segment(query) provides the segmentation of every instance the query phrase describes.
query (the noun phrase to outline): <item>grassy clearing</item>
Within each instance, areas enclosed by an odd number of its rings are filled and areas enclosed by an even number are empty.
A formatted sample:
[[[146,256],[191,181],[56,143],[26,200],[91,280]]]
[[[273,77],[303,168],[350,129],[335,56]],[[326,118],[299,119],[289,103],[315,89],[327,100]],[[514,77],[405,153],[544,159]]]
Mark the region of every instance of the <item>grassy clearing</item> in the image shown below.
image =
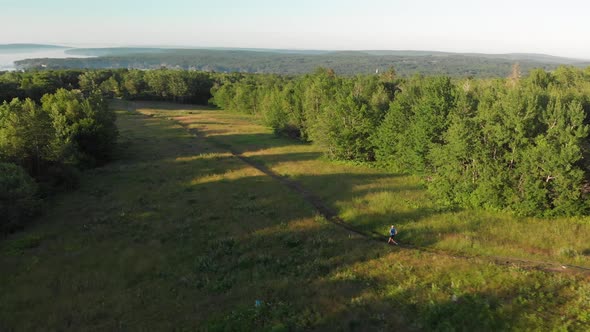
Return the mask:
[[[394,175],[366,166],[332,162],[321,158],[321,151],[313,145],[298,144],[291,140],[276,137],[266,128],[257,124],[252,117],[209,110],[190,113],[171,110],[164,112],[144,110],[145,112],[173,118],[189,125],[208,137],[233,147],[239,152],[267,165],[275,172],[299,181],[337,209],[345,220],[364,229],[387,234],[388,227],[392,222],[401,228],[400,239],[406,243],[467,254],[505,256],[573,264],[590,267],[590,218],[559,218],[553,219],[519,218],[503,213],[468,210],[456,211],[441,211],[429,198],[420,179],[412,176]]]
[[[463,330],[583,330],[590,321],[590,284],[581,276],[550,273],[492,264],[483,258],[462,259],[412,250],[386,247],[351,234],[324,221],[305,201],[276,181],[238,160],[210,139],[227,145],[312,189],[339,211],[344,219],[360,227],[385,233],[392,220],[401,227],[400,241],[449,250],[486,254],[506,252],[514,256],[573,261],[586,265],[583,240],[589,225],[580,219],[577,233],[580,243],[567,238],[565,219],[550,222],[562,233],[537,235],[533,225],[542,221],[527,219],[517,220],[501,215],[484,215],[469,211],[439,212],[431,205],[417,178],[389,175],[375,169],[323,160],[315,147],[276,137],[249,118],[212,110],[154,104],[135,104],[144,115],[123,110],[118,112],[121,135],[117,161],[85,174],[80,190],[55,198],[44,217],[28,229],[0,241],[0,266],[5,273],[0,274],[0,330],[272,330],[276,331],[299,330]],[[206,134],[210,138],[195,138],[168,117],[177,117]],[[538,250],[546,240],[562,246],[561,238],[576,255],[565,255],[557,249]],[[520,230],[510,237],[501,238],[501,223]],[[475,235],[476,220],[498,220]],[[477,247],[464,237],[478,237]]]

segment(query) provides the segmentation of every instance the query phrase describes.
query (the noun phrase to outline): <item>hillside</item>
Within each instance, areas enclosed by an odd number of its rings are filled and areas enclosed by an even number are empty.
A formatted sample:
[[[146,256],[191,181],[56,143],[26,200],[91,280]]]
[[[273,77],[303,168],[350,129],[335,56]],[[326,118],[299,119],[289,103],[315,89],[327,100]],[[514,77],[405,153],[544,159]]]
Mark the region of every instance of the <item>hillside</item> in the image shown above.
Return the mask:
[[[151,69],[164,67],[203,70],[207,71],[226,72],[271,73],[294,75],[312,72],[318,67],[325,67],[334,69],[336,73],[348,75],[368,74],[394,67],[399,74],[406,76],[418,73],[425,74],[443,74],[453,76],[496,77],[506,77],[509,73],[514,62],[519,62],[525,75],[532,68],[554,69],[559,65],[571,65],[585,68],[590,62],[573,59],[534,54],[469,54],[421,51],[327,51],[243,49],[181,49],[159,48],[119,48],[72,49],[66,52],[73,56],[92,56],[91,58],[47,59],[28,59],[15,62],[18,68],[90,68],[94,69],[105,68],[128,68]]]
[[[417,177],[397,175],[360,165],[331,162],[321,157],[318,147],[275,136],[252,117],[199,107],[161,103],[117,102],[120,137],[116,162],[86,172],[78,191],[56,197],[40,221],[0,242],[0,266],[5,273],[0,276],[0,325],[8,330],[116,330],[278,330],[444,330],[451,327],[478,331],[583,329],[588,319],[590,289],[588,285],[588,222],[580,219],[555,219],[549,224],[539,219],[517,219],[504,214],[472,211],[438,211],[429,199]],[[332,218],[324,216],[309,199],[317,199],[360,234],[334,224]],[[399,227],[401,247],[387,247],[384,237],[391,222]],[[303,191],[294,190],[284,183],[297,183]]]

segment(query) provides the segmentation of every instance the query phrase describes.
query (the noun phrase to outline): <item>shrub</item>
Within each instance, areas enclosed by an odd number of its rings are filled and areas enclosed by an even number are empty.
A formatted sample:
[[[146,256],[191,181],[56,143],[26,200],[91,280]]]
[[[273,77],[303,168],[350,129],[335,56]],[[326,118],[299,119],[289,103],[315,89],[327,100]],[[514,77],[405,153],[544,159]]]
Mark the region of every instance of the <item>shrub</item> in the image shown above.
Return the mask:
[[[104,99],[98,93],[93,93],[86,99],[79,91],[68,91],[60,88],[55,94],[45,95],[42,99],[42,107],[50,116],[55,132],[55,144],[58,148],[59,161],[65,162],[84,167],[91,167],[109,160],[118,134],[115,124],[115,113],[109,109]]]
[[[31,217],[37,212],[39,205],[39,201],[36,196],[37,190],[37,186],[33,179],[26,173],[24,169],[14,164],[8,163],[0,163],[0,232],[8,232],[20,227]]]

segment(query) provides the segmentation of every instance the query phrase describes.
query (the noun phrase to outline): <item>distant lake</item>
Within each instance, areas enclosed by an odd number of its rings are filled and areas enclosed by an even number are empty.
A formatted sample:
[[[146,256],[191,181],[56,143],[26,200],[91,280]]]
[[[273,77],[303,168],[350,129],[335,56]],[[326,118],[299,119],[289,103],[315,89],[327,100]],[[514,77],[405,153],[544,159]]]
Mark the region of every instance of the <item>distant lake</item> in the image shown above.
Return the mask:
[[[65,54],[68,49],[64,48],[65,49],[39,49],[27,51],[19,50],[0,50],[0,71],[15,70],[14,61],[35,58],[86,58],[90,56],[84,56]]]

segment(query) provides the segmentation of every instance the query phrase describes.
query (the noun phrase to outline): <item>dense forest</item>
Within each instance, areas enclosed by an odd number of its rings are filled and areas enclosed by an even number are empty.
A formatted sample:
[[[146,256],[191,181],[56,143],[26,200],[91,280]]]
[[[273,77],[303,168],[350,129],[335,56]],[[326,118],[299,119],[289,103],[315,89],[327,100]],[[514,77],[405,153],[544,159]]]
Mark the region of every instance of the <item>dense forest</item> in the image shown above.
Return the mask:
[[[80,90],[85,93],[96,91],[108,98],[116,97],[130,99],[173,101],[191,103],[206,104],[211,96],[211,89],[214,83],[214,77],[222,77],[226,75],[194,71],[170,70],[156,70],[148,71],[119,69],[121,70],[57,70],[0,72],[0,101],[9,101],[13,98],[30,98],[37,101],[46,93],[52,93],[61,88],[69,90]]]
[[[237,79],[227,77],[214,87],[212,101],[224,109],[257,114],[279,134],[299,137],[323,146],[328,156],[338,159],[373,162],[394,172],[422,175],[430,191],[443,207],[463,207],[508,210],[520,215],[580,215],[588,212],[588,181],[590,170],[586,161],[589,155],[587,114],[590,110],[590,71],[561,66],[552,73],[536,69],[523,79],[518,66],[514,66],[512,74],[506,79],[453,79],[443,76],[414,76],[408,79],[398,78],[393,70],[378,75],[349,77],[340,77],[330,70],[319,70],[312,74],[294,78],[275,76],[252,75]]]
[[[334,70],[320,68],[309,74],[297,76],[234,73],[228,74],[164,69],[147,71],[122,69],[93,71],[57,70],[0,73],[0,151],[0,214],[7,216],[0,226],[3,232],[17,228],[35,212],[43,198],[55,190],[75,187],[78,170],[99,165],[111,159],[117,135],[114,112],[108,108],[107,98],[157,100],[204,104],[210,102],[226,110],[254,114],[279,135],[285,135],[320,145],[330,158],[372,163],[396,173],[409,173],[421,176],[442,208],[468,207],[510,211],[519,215],[581,215],[590,213],[587,194],[590,190],[588,115],[590,111],[590,70],[563,66],[550,73],[539,68],[523,78],[519,67],[515,64],[509,77],[497,79],[452,78],[447,76],[424,76],[400,77],[393,68],[377,74],[350,76],[337,75]]]
[[[0,233],[14,230],[19,228],[39,211],[44,198],[56,191],[76,188],[80,170],[99,165],[110,160],[117,136],[114,112],[109,109],[106,99],[99,90],[80,91],[77,72],[57,72],[51,73],[5,74],[1,76],[0,90],[4,101],[0,106],[0,214],[2,218],[0,224]]]
[[[158,69],[163,67],[190,70],[198,70],[210,72],[232,72],[298,75],[312,72],[319,67],[331,68],[340,75],[372,74],[394,66],[399,76],[410,76],[417,72],[426,75],[445,75],[453,77],[507,77],[514,62],[519,62],[524,74],[535,68],[552,70],[561,64],[585,67],[590,64],[580,60],[532,54],[484,54],[413,51],[314,51],[279,50],[217,49],[177,49],[155,48],[100,48],[96,49],[74,49],[66,51],[73,56],[87,56],[87,58],[47,59],[28,59],[15,62],[19,69],[102,69],[106,68],[117,69]]]

